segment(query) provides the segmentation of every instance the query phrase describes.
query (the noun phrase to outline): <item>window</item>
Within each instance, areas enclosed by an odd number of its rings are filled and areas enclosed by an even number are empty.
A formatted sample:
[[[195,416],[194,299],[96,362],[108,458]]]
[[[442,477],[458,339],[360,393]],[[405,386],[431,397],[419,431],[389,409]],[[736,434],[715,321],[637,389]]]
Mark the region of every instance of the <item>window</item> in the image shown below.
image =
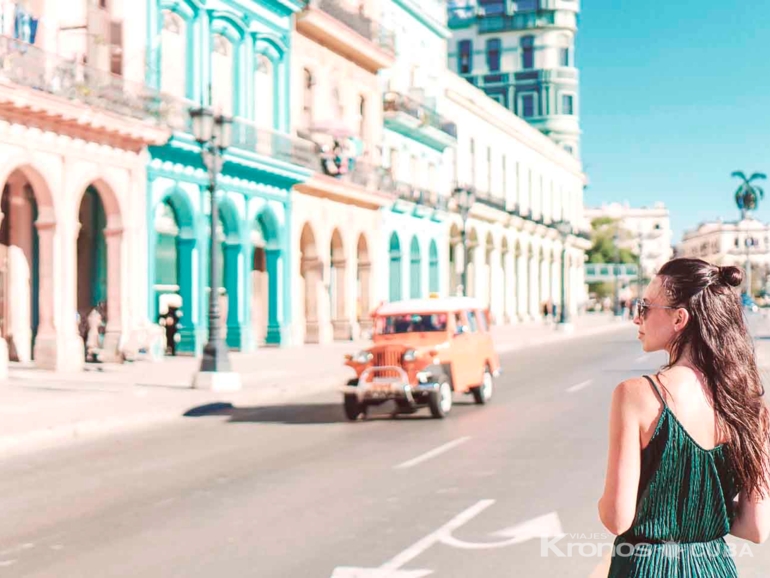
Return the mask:
[[[517,11],[529,11],[538,10],[539,6],[539,0],[518,0],[516,3]]]
[[[573,65],[572,61],[571,48],[572,42],[570,37],[566,35],[562,35],[559,39],[559,65],[563,67],[569,67]]]
[[[501,54],[501,40],[497,38],[488,39],[486,47],[487,65],[489,72],[500,72]]]
[[[215,34],[212,39],[213,47],[211,59],[212,73],[212,104],[214,109],[219,109],[224,115],[233,115],[234,60],[234,52],[231,42],[224,36],[220,34]]]
[[[564,144],[563,147],[563,149],[567,152],[572,155],[574,155],[574,150],[572,146],[568,144]]]
[[[378,318],[377,323],[377,335],[399,334],[418,332],[441,332],[446,331],[447,325],[447,313],[440,313],[438,314],[410,314],[389,316]]]
[[[367,121],[366,108],[367,104],[365,96],[359,96],[359,138],[366,143],[367,139]]]
[[[472,40],[463,40],[459,42],[458,63],[458,67],[460,74],[470,74],[472,71]]]
[[[163,13],[163,28],[161,34],[161,91],[177,97],[184,97],[186,93],[186,66],[179,63],[186,63],[186,23],[179,15],[166,9]]]
[[[475,146],[475,141],[472,137],[470,140],[470,162],[471,184],[474,187],[476,183],[476,169]]]
[[[344,111],[341,94],[339,86],[335,85],[332,89],[332,104],[336,115],[336,119],[344,119]],[[336,72],[333,75],[333,77],[339,78]]]
[[[492,193],[492,149],[488,145],[487,150],[487,192]]]
[[[313,109],[314,97],[313,90],[315,82],[311,71],[307,67],[304,71],[303,111],[303,121],[306,129],[307,128],[311,127],[313,122]]]
[[[522,96],[521,103],[522,104],[521,115],[524,118],[530,118],[535,116],[535,94],[526,94]]]
[[[535,67],[534,56],[534,36],[526,36],[521,39],[520,44],[522,59],[522,69],[531,69]]]
[[[255,73],[255,119],[258,126],[270,129],[274,129],[274,71],[272,62],[264,55],[258,55],[256,64],[257,66]]]
[[[573,115],[574,113],[573,102],[574,104],[574,99],[573,95],[562,95],[562,114],[567,115]]]

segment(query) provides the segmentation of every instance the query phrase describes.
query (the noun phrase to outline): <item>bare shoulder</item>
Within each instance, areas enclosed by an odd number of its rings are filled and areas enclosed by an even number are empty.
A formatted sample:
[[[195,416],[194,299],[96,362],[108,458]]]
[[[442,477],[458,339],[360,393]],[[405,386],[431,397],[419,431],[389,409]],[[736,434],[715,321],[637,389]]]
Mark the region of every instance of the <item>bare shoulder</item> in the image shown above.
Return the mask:
[[[649,383],[645,377],[635,377],[623,381],[616,386],[613,392],[613,403],[618,404],[628,409],[633,409],[644,413],[650,406],[655,404],[656,400]]]

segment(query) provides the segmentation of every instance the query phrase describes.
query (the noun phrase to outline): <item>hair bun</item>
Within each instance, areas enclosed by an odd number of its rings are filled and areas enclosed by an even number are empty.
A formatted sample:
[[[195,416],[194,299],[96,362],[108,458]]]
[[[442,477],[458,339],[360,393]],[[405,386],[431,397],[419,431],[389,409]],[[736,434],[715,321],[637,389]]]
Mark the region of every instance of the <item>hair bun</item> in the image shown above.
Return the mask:
[[[719,275],[721,280],[726,284],[733,287],[738,287],[743,283],[744,277],[743,271],[739,267],[733,266],[723,266],[719,268]]]

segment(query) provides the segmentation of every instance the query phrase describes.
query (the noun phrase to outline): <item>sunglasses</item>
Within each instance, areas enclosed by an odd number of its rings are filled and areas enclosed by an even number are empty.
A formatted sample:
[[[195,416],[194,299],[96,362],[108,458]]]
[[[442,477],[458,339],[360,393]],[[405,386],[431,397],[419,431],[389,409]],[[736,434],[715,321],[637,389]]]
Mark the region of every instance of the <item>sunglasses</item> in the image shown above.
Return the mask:
[[[667,306],[650,304],[643,300],[639,300],[636,305],[635,312],[635,316],[641,318],[639,319],[644,319],[646,315],[648,309],[652,308],[659,309],[675,310],[680,308],[678,307]]]

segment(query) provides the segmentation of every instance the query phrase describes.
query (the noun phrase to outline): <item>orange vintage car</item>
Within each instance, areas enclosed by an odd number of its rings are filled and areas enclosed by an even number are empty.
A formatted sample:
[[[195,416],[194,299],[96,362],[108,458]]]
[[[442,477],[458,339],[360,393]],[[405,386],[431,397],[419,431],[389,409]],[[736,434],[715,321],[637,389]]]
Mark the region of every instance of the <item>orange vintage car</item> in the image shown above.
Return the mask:
[[[486,404],[492,396],[494,378],[500,374],[500,365],[490,332],[490,316],[488,310],[476,299],[465,297],[449,297],[400,301],[381,305],[373,314],[373,346],[353,355],[347,355],[345,364],[355,370],[357,377],[349,381],[343,388],[345,414],[348,419],[355,420],[366,415],[368,407],[395,400],[399,412],[412,413],[427,405],[435,418],[444,418],[450,413],[453,402],[453,393],[471,394],[477,404]]]

